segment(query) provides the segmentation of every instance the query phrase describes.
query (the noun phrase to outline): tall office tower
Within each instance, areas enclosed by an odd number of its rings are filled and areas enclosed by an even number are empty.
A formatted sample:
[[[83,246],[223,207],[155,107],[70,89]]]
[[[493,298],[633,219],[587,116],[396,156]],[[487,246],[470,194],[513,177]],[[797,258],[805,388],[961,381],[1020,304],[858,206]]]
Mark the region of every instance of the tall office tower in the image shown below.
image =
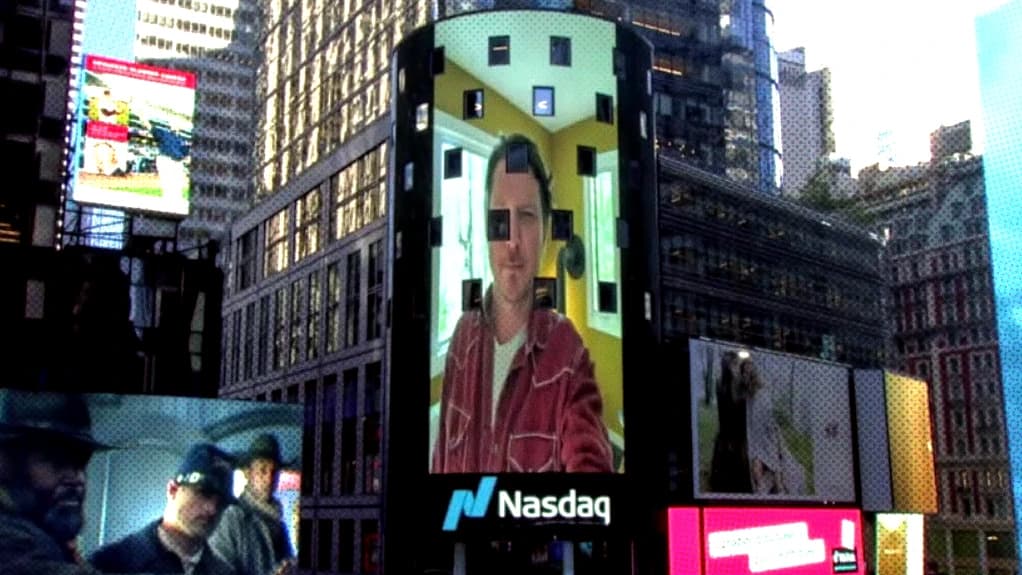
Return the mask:
[[[7,111],[0,116],[0,151],[4,166],[4,182],[0,189],[0,242],[52,246],[56,229],[56,217],[61,195],[65,130],[74,12],[73,0],[27,0],[16,2],[4,2],[0,10],[0,89]]]
[[[807,182],[821,166],[820,162],[836,151],[832,128],[833,114],[830,83],[830,71],[826,68],[811,72],[806,72],[804,47],[779,54],[780,118],[784,148],[784,174],[781,187],[783,194],[788,197],[797,197]]]
[[[259,13],[256,0],[136,0],[137,16],[134,51],[135,61],[193,72],[197,76],[195,126],[192,140],[191,189],[191,212],[179,230],[179,249],[185,250],[225,236],[230,222],[248,209],[253,201],[252,141],[259,110],[255,89],[256,81]]]
[[[262,3],[260,42],[264,54],[257,71],[257,133],[255,141],[255,180],[257,205],[231,225],[227,290],[223,307],[224,349],[220,396],[304,403],[307,415],[303,451],[303,516],[299,525],[299,570],[326,573],[376,572],[380,536],[383,354],[385,350],[383,293],[386,263],[385,224],[390,98],[389,56],[395,43],[430,19],[430,3],[411,0],[370,0],[363,2],[320,0],[274,0]]]
[[[1017,572],[1005,413],[994,306],[982,158],[963,153],[962,128],[934,132],[934,150],[944,150],[948,155],[933,157],[929,164],[881,171],[874,167],[859,172],[861,205],[875,215],[888,240],[885,261],[888,276],[887,321],[893,340],[891,367],[930,381],[939,494],[939,513],[927,519],[926,556],[941,573],[977,573],[999,575]]]

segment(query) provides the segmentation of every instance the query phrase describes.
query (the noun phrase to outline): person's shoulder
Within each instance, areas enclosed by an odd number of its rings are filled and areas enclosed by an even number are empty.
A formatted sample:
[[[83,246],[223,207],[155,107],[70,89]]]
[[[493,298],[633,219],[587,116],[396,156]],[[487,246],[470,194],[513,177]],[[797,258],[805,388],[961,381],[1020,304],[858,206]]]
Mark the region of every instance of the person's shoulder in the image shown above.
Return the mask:
[[[94,552],[89,558],[89,563],[101,571],[116,572],[131,572],[140,570],[154,553],[155,523],[150,523],[141,529],[124,537],[119,540],[101,547]]]
[[[577,347],[583,345],[581,336],[571,320],[566,316],[550,309],[543,308],[534,310],[532,319],[534,327],[534,336],[541,347],[554,346],[558,347],[569,346]]]

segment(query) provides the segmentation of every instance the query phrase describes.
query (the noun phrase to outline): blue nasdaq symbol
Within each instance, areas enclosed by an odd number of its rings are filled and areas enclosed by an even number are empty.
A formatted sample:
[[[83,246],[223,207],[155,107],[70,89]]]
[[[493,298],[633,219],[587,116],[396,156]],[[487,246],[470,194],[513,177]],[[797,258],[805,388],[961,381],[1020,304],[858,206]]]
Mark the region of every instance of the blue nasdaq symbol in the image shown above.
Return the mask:
[[[479,485],[475,493],[469,490],[461,489],[454,491],[450,500],[443,527],[443,531],[455,531],[462,515],[472,518],[479,518],[484,517],[495,488],[496,476],[487,476],[480,479]]]

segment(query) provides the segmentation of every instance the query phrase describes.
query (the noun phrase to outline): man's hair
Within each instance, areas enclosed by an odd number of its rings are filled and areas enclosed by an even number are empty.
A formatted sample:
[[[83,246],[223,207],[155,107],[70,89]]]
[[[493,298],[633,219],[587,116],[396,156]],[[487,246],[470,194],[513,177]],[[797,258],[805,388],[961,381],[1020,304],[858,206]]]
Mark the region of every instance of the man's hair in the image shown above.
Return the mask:
[[[489,157],[486,173],[484,203],[488,211],[492,194],[493,177],[500,159],[505,161],[505,171],[508,167],[507,163],[508,151],[513,147],[523,146],[527,155],[527,165],[529,173],[536,179],[539,185],[539,196],[542,212],[544,227],[548,224],[552,208],[550,184],[551,180],[545,167],[536,144],[527,137],[521,134],[513,134],[502,138]]]

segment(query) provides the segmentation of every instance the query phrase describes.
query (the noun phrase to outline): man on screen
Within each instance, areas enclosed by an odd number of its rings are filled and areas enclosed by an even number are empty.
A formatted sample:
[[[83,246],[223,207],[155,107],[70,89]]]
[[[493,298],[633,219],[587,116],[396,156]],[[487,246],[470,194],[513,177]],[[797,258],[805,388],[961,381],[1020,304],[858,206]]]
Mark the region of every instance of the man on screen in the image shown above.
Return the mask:
[[[602,414],[602,399],[595,381],[593,364],[578,332],[566,317],[535,305],[534,279],[538,272],[551,212],[550,181],[536,145],[525,136],[515,135],[503,139],[492,152],[487,168],[484,201],[489,211],[489,259],[494,280],[483,299],[482,308],[463,313],[452,336],[444,372],[440,424],[433,460],[434,473],[555,472],[612,472],[612,452]]]
[[[228,507],[210,539],[210,545],[214,551],[234,567],[239,575],[280,575],[293,572],[295,555],[283,517],[283,507],[274,494],[277,488],[280,472],[285,465],[280,445],[276,437],[271,434],[262,434],[254,439],[248,450],[240,460],[247,483],[237,503]]]
[[[229,456],[211,444],[197,444],[190,449],[174,477],[168,483],[166,493],[167,501],[163,517],[152,522],[133,534],[101,548],[90,557],[90,562],[97,568],[108,573],[183,573],[187,575],[236,575],[234,569],[215,554],[206,540],[215,528],[224,508],[232,498],[231,489],[233,469]]]
[[[86,401],[81,396],[4,390],[0,390],[0,573],[16,575],[44,574],[61,575],[100,575],[82,562],[76,548],[76,539],[84,523],[85,469],[94,452],[109,448],[92,437],[91,419]]]

